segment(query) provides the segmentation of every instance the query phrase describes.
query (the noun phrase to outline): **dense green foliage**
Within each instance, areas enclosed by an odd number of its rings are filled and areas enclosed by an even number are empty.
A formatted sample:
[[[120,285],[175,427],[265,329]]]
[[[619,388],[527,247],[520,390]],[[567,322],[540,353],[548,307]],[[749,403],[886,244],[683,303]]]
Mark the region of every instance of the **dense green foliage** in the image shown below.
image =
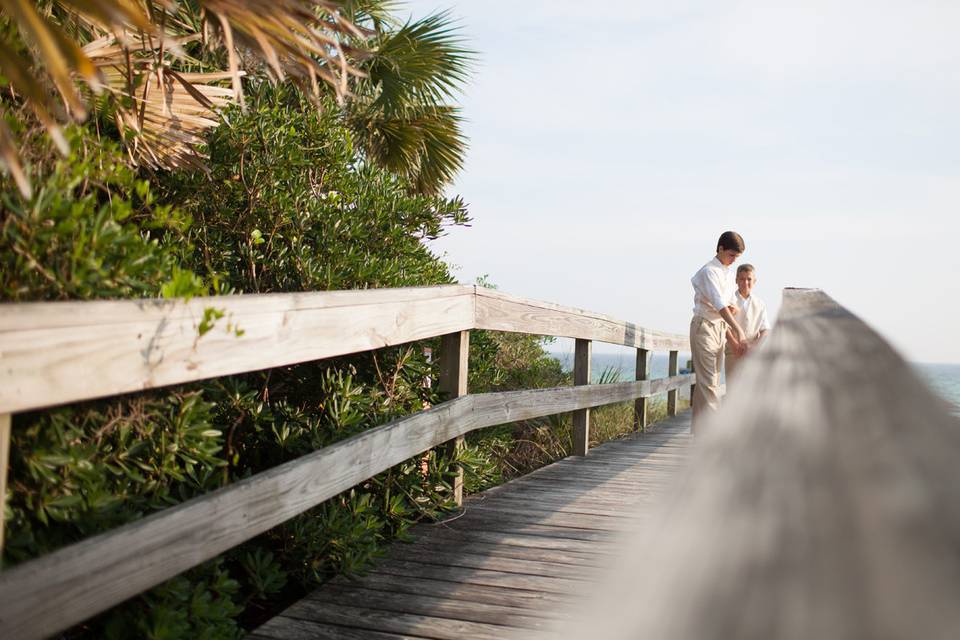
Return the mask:
[[[407,182],[360,160],[333,104],[320,111],[308,107],[295,89],[262,85],[251,97],[247,113],[236,110],[227,115],[228,124],[218,128],[210,139],[211,175],[172,173],[164,182],[164,198],[190,212],[196,222],[188,237],[195,250],[193,269],[234,290],[250,292],[289,291],[408,286],[452,282],[445,264],[430,252],[423,240],[436,238],[446,226],[467,224],[466,208],[459,199],[410,195]]]
[[[33,198],[25,201],[6,179],[2,183],[2,219],[0,223],[0,299],[12,301],[156,296],[174,273],[178,263],[176,242],[161,246],[158,239],[168,232],[180,235],[189,224],[189,217],[170,205],[157,203],[149,182],[139,177],[126,163],[120,146],[82,127],[70,127],[65,133],[71,145],[71,155],[62,159],[39,128],[27,132],[23,154],[28,157],[36,185]]]

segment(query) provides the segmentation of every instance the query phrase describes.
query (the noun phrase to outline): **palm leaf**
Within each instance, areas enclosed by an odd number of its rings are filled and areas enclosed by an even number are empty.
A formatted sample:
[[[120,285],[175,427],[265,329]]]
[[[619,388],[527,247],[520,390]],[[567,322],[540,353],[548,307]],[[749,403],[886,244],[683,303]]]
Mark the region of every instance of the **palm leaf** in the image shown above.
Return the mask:
[[[413,105],[439,104],[449,100],[455,100],[462,86],[469,77],[469,70],[476,56],[464,46],[447,13],[440,13],[405,25],[396,31],[384,34],[374,43],[375,53],[362,67],[369,76],[369,84],[375,95],[373,105],[386,111],[399,110]]]
[[[389,115],[380,110],[373,109],[351,115],[348,120],[351,129],[368,158],[377,165],[409,178],[416,192],[428,194],[436,193],[444,185],[450,182],[462,166],[467,147],[467,141],[461,130],[461,117],[457,108],[444,106],[409,107],[402,112],[395,112]]]
[[[454,100],[467,79],[475,57],[462,43],[446,13],[440,13],[415,22],[409,22],[394,31],[379,34],[375,37],[374,52],[361,66],[368,76],[356,83],[354,97],[348,106],[348,123],[370,161],[409,178],[416,192],[434,193],[451,180],[462,167],[467,146],[458,109],[444,103]]]
[[[58,0],[48,14],[41,14],[32,0],[0,0],[0,11],[14,22],[27,48],[0,42],[0,70],[23,101],[29,105],[63,150],[67,151],[56,121],[70,118],[80,121],[87,116],[89,93],[105,89],[117,99],[115,117],[122,130],[133,132],[131,156],[152,166],[175,166],[179,162],[195,163],[203,131],[217,121],[213,110],[233,99],[242,100],[238,46],[266,63],[275,79],[289,77],[318,96],[324,83],[341,99],[349,93],[349,80],[364,73],[348,61],[364,58],[355,44],[347,46],[346,41],[363,41],[369,34],[356,28],[341,12],[349,0],[201,0],[188,4],[163,0]],[[177,36],[200,36],[205,21],[196,16],[212,15],[228,55],[232,93],[207,83],[224,79],[223,73],[205,77],[171,73],[171,56],[182,56]],[[22,168],[12,133],[0,134],[0,162],[13,174],[26,197],[30,185]],[[77,78],[86,83],[86,91],[77,85]]]
[[[127,35],[128,47],[109,36],[88,44],[83,50],[100,70],[107,89],[114,98],[114,118],[119,128],[129,140],[128,149],[133,162],[157,168],[193,167],[203,168],[201,149],[205,141],[205,132],[219,123],[217,111],[233,102],[233,90],[217,85],[232,76],[229,72],[211,73],[180,73],[165,66],[156,67],[152,56],[153,44],[146,38]],[[169,39],[171,44],[179,47],[198,36]]]

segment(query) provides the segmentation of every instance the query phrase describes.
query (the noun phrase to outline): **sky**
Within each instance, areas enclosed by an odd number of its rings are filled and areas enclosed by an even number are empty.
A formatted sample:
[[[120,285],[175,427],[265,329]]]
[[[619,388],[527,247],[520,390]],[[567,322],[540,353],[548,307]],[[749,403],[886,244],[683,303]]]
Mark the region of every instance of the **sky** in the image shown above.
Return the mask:
[[[718,235],[729,228],[743,234],[747,248],[742,260],[757,266],[757,293],[775,316],[784,286],[819,287],[879,331],[910,361],[960,363],[960,45],[960,3],[925,1],[683,1],[602,0],[590,3],[561,0],[413,0],[404,9],[415,18],[448,9],[479,58],[461,101],[470,148],[464,169],[447,192],[464,196],[473,220],[472,227],[455,229],[432,245],[454,265],[454,275],[463,283],[485,275],[504,292],[602,312],[653,329],[686,334],[692,310],[691,275],[713,256]]]

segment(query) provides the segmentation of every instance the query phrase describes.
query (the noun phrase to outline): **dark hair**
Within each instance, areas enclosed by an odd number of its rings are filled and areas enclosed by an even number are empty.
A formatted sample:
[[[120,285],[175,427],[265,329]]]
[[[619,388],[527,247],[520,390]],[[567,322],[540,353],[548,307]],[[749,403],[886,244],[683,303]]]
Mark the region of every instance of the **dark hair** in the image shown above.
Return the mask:
[[[725,231],[720,237],[717,244],[717,249],[718,253],[722,249],[735,250],[742,254],[745,250],[745,244],[743,238],[737,233],[733,231]]]
[[[743,272],[747,272],[754,273],[755,269],[753,265],[748,263],[744,263],[739,265],[737,269],[737,275]]]

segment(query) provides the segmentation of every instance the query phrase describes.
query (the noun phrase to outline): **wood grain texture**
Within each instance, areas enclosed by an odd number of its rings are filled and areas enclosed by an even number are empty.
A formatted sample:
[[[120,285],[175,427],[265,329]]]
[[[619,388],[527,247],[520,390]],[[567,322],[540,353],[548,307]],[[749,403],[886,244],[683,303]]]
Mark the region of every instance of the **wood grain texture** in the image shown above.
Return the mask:
[[[443,398],[448,400],[465,396],[467,392],[469,357],[469,343],[470,335],[469,331],[459,331],[454,333],[442,336],[441,341],[439,383],[439,389]],[[458,467],[456,475],[452,479],[452,490],[455,503],[459,506],[463,503],[464,470]],[[448,455],[456,455],[464,444],[464,436],[460,436],[445,444]]]
[[[599,314],[520,298],[464,284],[438,287],[283,294],[242,295],[195,298],[189,301],[141,300],[0,304],[0,411],[12,413],[219,376],[276,367],[363,351],[475,328],[553,335],[566,335],[652,349],[688,349],[688,339],[682,335],[657,332]],[[198,335],[205,309],[217,309],[225,314],[205,336]],[[98,376],[85,375],[89,370],[98,370]]]
[[[650,351],[639,347],[636,352],[635,380],[640,381],[649,379]],[[634,412],[634,431],[638,431],[642,432],[646,431],[648,421],[647,408],[647,399],[643,397],[635,399]]]
[[[657,553],[624,554],[621,571],[610,578],[618,591],[597,594],[601,602],[581,624],[570,626],[568,638],[582,638],[585,631],[612,640],[631,638],[762,639],[956,638],[960,624],[960,555],[960,424],[903,359],[865,323],[818,290],[786,290],[778,322],[766,343],[745,360],[720,412],[706,420],[684,475],[666,506],[652,516],[660,522],[655,535],[643,544]]]
[[[591,384],[592,358],[592,344],[591,340],[576,339],[575,344],[573,375],[573,383],[577,386],[587,385]],[[572,420],[573,442],[573,456],[586,456],[589,446],[590,422],[590,409],[580,409],[573,412]]]
[[[652,330],[604,315],[580,309],[565,307],[551,303],[518,297],[480,287],[477,289],[476,312],[476,328],[494,330],[585,339],[633,347],[664,351],[672,349],[689,350],[689,336]]]
[[[679,393],[677,389],[673,389],[668,392],[667,397],[667,416],[674,416],[677,414],[678,394]],[[678,351],[672,349],[669,353],[668,376],[675,376],[678,372]]]
[[[259,370],[394,345],[470,328],[474,322],[474,287],[456,286],[314,293],[221,296],[180,301],[140,300],[93,302],[61,302],[0,305],[0,411],[10,413],[224,375]],[[225,314],[205,336],[197,333],[205,308],[221,309]],[[226,327],[242,329],[241,337]]]

